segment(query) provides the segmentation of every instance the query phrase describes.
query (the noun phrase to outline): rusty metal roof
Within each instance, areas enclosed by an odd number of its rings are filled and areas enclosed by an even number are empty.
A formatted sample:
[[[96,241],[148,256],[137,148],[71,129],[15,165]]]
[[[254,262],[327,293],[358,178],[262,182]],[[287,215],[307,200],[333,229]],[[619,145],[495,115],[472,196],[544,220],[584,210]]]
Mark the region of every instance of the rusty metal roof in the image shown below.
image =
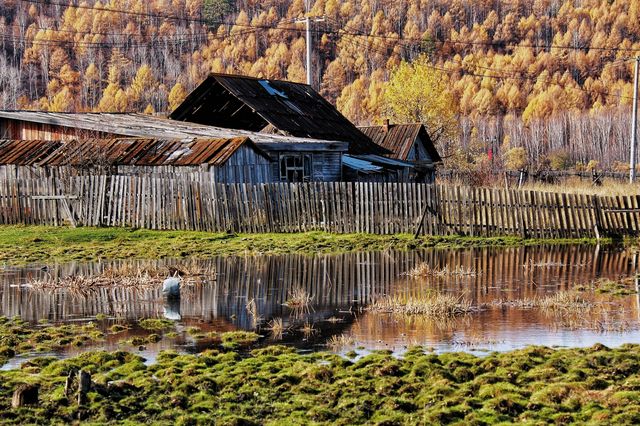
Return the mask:
[[[374,143],[360,131],[331,104],[308,85],[286,81],[260,79],[242,76],[221,74],[210,74],[185,100],[170,116],[171,119],[215,126],[235,128],[266,133],[289,135],[297,137],[349,142],[349,152],[356,154],[387,154],[386,150]]]
[[[3,149],[4,145],[0,141],[0,160],[4,158],[18,158],[17,162],[10,163],[2,160],[0,164],[35,164],[43,166],[61,166],[65,165],[82,166],[95,164],[111,165],[160,166],[166,165],[187,166],[206,164],[217,166],[221,166],[242,146],[247,144],[258,153],[268,159],[269,157],[248,138],[216,139],[196,139],[187,142],[170,139],[147,139],[114,138],[110,139],[85,139],[62,142],[18,141],[7,141],[7,150]],[[22,145],[31,146],[48,146],[52,148],[45,152],[44,148],[37,151],[24,149]],[[30,152],[38,153],[38,157],[28,157]],[[6,155],[2,157],[3,151],[7,151]],[[20,157],[21,152],[26,158]],[[10,157],[10,150],[14,152]]]
[[[418,137],[420,136],[424,143],[426,149],[433,162],[443,161],[442,160],[424,126],[419,123],[414,124],[394,124],[386,126],[377,126],[359,127],[360,130],[370,138],[374,142],[392,152],[389,157],[401,160],[407,160],[411,148]]]
[[[29,140],[18,141],[14,140],[0,140],[0,164],[5,165],[22,165],[27,166],[36,164],[48,156],[63,144],[61,142],[51,141]]]
[[[337,151],[346,152],[349,144],[345,141],[295,137],[210,126],[193,123],[187,123],[143,114],[131,113],[68,113],[16,110],[0,110],[0,118],[78,129],[96,133],[103,137],[124,137],[166,139],[179,139],[190,140],[194,138],[211,139],[231,139],[241,137],[246,137],[261,147],[276,149],[280,145],[312,146],[316,145]],[[82,133],[88,132],[81,132],[77,137],[82,138]]]

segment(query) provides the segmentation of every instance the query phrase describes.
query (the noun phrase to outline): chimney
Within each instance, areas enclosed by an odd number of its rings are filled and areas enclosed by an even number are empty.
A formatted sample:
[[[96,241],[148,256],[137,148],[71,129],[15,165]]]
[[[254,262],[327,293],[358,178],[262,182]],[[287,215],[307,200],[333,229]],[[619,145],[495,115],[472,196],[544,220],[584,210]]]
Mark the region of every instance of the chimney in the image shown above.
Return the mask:
[[[384,131],[386,134],[389,130],[390,124],[390,120],[387,118],[385,118],[383,124],[384,122],[383,127]]]

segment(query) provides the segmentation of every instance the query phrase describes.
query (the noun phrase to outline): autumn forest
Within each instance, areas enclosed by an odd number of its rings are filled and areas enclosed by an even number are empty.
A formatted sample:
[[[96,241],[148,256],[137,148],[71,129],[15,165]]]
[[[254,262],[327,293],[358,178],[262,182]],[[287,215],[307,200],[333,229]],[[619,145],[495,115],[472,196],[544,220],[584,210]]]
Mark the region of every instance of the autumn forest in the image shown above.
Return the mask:
[[[303,0],[113,0],[109,2],[50,0],[0,0],[2,45],[0,52],[0,108],[58,111],[132,111],[167,114],[211,71],[304,82],[305,78],[305,31],[298,18],[313,16],[314,86],[356,124],[380,123],[383,119],[425,122],[451,167],[470,170],[483,169],[496,162],[507,168],[624,168],[629,144],[634,57],[640,54],[640,0],[318,0],[307,5]]]

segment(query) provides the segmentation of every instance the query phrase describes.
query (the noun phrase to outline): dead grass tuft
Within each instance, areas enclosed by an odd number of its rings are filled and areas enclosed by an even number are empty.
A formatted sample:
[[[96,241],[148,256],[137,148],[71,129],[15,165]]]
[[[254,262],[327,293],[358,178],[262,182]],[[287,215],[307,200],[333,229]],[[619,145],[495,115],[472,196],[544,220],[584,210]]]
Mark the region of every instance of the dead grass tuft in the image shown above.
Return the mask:
[[[473,267],[465,267],[461,265],[453,268],[446,266],[442,268],[433,267],[424,261],[406,273],[406,275],[413,277],[422,277],[426,276],[443,277],[449,277],[453,276],[464,277],[474,277],[478,275],[478,273]]]
[[[268,322],[268,326],[266,329],[270,331],[272,336],[272,340],[282,340],[285,329],[284,324],[282,318],[275,318]]]
[[[355,340],[350,336],[343,334],[338,335],[334,335],[329,338],[327,342],[327,346],[328,346],[334,350],[338,350],[347,347],[351,347],[355,346]]]
[[[452,318],[469,314],[475,311],[470,301],[461,296],[458,297],[451,295],[436,293],[436,294],[416,296],[387,296],[380,299],[373,303],[368,310],[398,314],[419,315],[423,315],[434,319]]]

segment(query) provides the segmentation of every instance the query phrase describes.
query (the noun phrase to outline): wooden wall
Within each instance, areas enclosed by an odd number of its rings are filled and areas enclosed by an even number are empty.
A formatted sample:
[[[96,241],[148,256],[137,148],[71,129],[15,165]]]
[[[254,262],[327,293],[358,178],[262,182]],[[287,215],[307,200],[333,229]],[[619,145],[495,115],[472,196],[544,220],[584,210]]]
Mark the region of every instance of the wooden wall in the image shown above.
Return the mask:
[[[280,156],[291,155],[311,155],[312,159],[312,180],[318,182],[333,182],[342,180],[342,151],[283,151],[271,150],[270,154],[274,160],[271,165],[274,182],[280,181]]]
[[[0,139],[27,140],[40,140],[59,141],[70,140],[80,138],[105,138],[123,136],[112,134],[92,131],[74,128],[9,119],[0,119]]]

